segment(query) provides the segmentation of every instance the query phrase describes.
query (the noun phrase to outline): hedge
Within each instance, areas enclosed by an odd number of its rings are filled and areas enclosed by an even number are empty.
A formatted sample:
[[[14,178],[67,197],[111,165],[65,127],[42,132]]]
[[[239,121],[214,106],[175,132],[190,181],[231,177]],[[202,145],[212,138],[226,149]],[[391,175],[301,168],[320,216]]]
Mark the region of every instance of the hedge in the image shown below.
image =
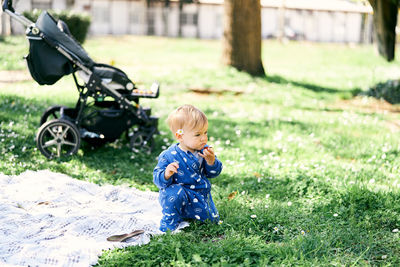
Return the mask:
[[[392,104],[399,104],[400,102],[400,81],[398,80],[387,80],[389,81],[382,82],[377,84],[371,88],[366,92],[361,95],[365,95],[370,96],[380,99],[383,99]]]
[[[82,44],[85,40],[88,32],[91,21],[91,17],[88,15],[67,10],[58,11],[52,10],[47,10],[56,20],[60,19],[66,23],[71,33],[76,40]],[[23,15],[35,23],[43,10],[35,9],[30,11],[23,11]]]

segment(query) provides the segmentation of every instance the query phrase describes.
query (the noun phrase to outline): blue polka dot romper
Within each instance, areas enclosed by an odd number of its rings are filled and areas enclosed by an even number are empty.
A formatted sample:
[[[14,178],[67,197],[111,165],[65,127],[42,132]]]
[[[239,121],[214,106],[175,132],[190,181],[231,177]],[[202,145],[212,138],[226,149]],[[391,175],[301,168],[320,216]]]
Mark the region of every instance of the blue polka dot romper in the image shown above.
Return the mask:
[[[194,219],[202,221],[209,220],[215,222],[219,222],[219,215],[211,196],[211,184],[208,178],[212,178],[218,176],[222,170],[222,164],[216,157],[214,165],[210,166],[203,158],[198,155],[199,152],[203,153],[203,150],[193,153],[184,151],[179,148],[178,144],[174,144],[160,154],[157,165],[153,172],[153,180],[159,189],[159,200],[162,208],[163,216],[160,223],[160,230],[164,232],[168,230],[174,230],[183,219]],[[173,162],[179,162],[178,173],[175,173],[170,179],[166,180],[164,175],[166,167]]]

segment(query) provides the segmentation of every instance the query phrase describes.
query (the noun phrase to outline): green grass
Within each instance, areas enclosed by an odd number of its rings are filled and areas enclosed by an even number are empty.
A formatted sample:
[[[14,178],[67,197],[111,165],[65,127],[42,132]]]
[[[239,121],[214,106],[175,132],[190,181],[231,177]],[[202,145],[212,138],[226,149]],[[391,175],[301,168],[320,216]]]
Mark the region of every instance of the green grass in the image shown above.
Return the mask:
[[[131,153],[125,139],[94,150],[86,145],[70,161],[48,161],[36,150],[34,140],[41,114],[50,105],[74,105],[78,96],[71,77],[65,77],[53,86],[39,86],[31,81],[0,84],[0,171],[9,175],[18,174],[26,170],[48,169],[100,184],[125,184],[145,190],[157,191],[152,182],[152,173],[158,154],[173,141],[165,122],[168,113],[181,104],[190,103],[200,107],[208,116],[210,141],[224,165],[223,173],[213,181],[213,198],[224,222],[220,225],[193,223],[180,234],[155,236],[148,245],[107,251],[100,257],[98,266],[170,266],[237,266],[293,265],[300,266],[400,266],[400,233],[392,230],[400,228],[400,130],[398,113],[389,111],[399,108],[370,98],[355,98],[354,94],[389,79],[397,79],[400,69],[398,57],[393,63],[387,63],[376,54],[373,46],[351,46],[324,44],[263,42],[263,61],[268,77],[256,78],[221,65],[221,43],[217,41],[122,36],[90,39],[83,46],[96,61],[104,63],[113,62],[142,87],[157,79],[162,84],[160,99],[143,99],[143,105],[151,107],[155,115],[159,116],[161,135],[156,137],[156,150],[150,155]],[[26,54],[27,45],[19,36],[0,41],[1,63],[0,69],[25,69],[21,56]],[[195,94],[189,89],[208,89],[221,93]],[[232,192],[237,192],[232,199],[227,198]]]

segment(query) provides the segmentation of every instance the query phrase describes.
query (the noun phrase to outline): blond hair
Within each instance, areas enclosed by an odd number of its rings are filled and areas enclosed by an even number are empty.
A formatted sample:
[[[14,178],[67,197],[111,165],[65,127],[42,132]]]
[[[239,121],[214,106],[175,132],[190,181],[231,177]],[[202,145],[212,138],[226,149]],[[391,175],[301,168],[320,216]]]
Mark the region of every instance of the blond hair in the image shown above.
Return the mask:
[[[167,119],[168,126],[173,134],[177,132],[178,129],[186,128],[190,130],[197,129],[201,129],[208,125],[208,121],[206,115],[202,111],[191,105],[186,104],[177,108],[177,109],[170,113]]]

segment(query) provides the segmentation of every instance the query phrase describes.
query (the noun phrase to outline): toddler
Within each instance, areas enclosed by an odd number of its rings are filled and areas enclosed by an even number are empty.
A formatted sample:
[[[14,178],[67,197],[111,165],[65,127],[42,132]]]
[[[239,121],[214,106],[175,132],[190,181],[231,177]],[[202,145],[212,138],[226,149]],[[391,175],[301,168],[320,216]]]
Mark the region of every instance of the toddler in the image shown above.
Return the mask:
[[[207,145],[208,137],[207,138],[208,122],[207,118],[203,112],[191,105],[183,105],[171,113],[167,120],[170,129],[177,139],[178,143],[172,145],[166,150],[159,155],[158,163],[153,172],[153,181],[160,190],[159,199],[162,209],[163,216],[160,223],[160,230],[164,232],[168,230],[175,230],[181,221],[186,218],[196,219],[202,221],[209,220],[215,222],[219,222],[219,215],[211,196],[211,184],[208,178],[212,178],[218,176],[222,170],[222,163],[217,159],[213,149]]]

